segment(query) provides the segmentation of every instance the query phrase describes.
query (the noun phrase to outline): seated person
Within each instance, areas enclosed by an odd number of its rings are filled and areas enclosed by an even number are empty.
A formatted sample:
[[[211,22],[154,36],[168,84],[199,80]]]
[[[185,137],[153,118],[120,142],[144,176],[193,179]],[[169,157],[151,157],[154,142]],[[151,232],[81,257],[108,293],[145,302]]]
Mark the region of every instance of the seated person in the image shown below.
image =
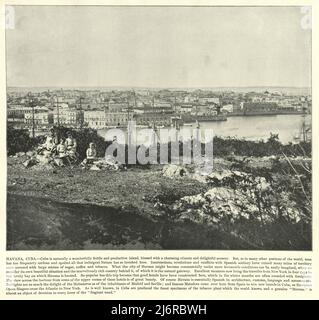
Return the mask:
[[[89,147],[86,151],[86,159],[83,160],[82,164],[84,165],[88,164],[92,164],[94,160],[96,160],[97,153],[96,149],[95,144],[91,142],[89,145]]]
[[[50,132],[51,133],[47,136],[45,141],[43,145],[40,146],[38,152],[42,152],[46,154],[50,154],[56,151],[56,137],[55,133],[53,129],[51,129]]]
[[[74,139],[71,132],[67,132],[67,137],[65,141],[65,145],[67,150],[67,154],[72,158],[76,158],[76,153],[77,143],[75,137]]]
[[[56,149],[57,149],[58,156],[59,158],[63,158],[67,157],[65,142],[63,138],[61,138],[59,144],[58,144]]]

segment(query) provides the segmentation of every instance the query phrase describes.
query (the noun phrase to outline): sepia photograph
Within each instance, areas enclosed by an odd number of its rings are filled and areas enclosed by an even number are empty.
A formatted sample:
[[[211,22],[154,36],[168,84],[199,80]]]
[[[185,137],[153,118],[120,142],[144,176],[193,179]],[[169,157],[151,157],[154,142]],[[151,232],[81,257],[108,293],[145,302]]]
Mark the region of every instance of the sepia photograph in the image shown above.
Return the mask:
[[[311,7],[293,6],[180,6],[6,5],[5,12],[7,150],[6,250],[271,250],[312,251],[312,46]]]

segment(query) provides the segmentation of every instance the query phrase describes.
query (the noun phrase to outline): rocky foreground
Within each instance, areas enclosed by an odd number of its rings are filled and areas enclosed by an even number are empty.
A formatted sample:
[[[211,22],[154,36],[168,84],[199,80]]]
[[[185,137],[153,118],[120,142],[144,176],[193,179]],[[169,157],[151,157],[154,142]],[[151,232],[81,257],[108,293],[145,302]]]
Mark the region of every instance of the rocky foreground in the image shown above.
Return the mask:
[[[311,159],[278,157],[251,158],[235,157],[214,159],[213,163],[204,163],[200,166],[156,165],[145,167],[133,167],[118,171],[108,170],[85,170],[79,167],[66,167],[60,168],[38,165],[27,168],[23,165],[28,155],[21,154],[15,157],[8,157],[8,227],[8,249],[177,249],[250,249],[311,250]],[[71,229],[72,225],[81,229],[82,235]],[[20,204],[25,200],[27,205]]]

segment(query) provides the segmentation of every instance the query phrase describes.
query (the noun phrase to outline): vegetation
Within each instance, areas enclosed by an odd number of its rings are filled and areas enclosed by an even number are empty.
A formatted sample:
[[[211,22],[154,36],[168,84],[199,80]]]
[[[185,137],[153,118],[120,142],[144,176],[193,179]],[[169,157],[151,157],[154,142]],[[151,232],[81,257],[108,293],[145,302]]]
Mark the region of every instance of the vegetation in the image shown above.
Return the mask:
[[[279,140],[278,135],[272,134],[267,141],[249,141],[232,137],[224,138],[218,136],[214,138],[214,156],[218,157],[222,157],[234,155],[249,157],[250,156],[259,157],[275,155],[282,155],[283,153],[287,156],[302,156],[311,157],[311,142],[301,142],[294,144],[291,143],[283,145]],[[112,142],[105,141],[104,138],[98,135],[97,130],[90,128],[74,129],[60,126],[62,127],[53,127],[58,137],[66,137],[66,133],[70,131],[77,141],[77,151],[81,160],[85,158],[86,150],[90,142],[94,142],[96,146],[98,156],[103,158],[107,146]],[[18,152],[25,152],[33,148],[43,140],[43,136],[31,138],[27,130],[8,128],[7,139],[7,145],[8,155],[12,155]],[[181,156],[183,153],[183,145],[181,142],[179,147]],[[168,143],[168,150],[170,156],[171,143]],[[126,152],[126,163],[127,161],[127,152],[128,148],[126,144],[125,148]],[[137,148],[145,148],[146,153],[149,151],[142,145]],[[204,153],[204,144],[202,144],[202,153]],[[191,148],[190,142],[187,147]],[[160,147],[158,143],[158,152]]]
[[[96,204],[121,216],[127,213],[126,222],[132,214],[146,218],[145,223],[151,224],[154,229],[151,233],[147,229],[129,237],[139,239],[145,237],[154,244],[159,243],[162,248],[173,249],[196,249],[200,248],[217,249],[310,250],[312,245],[312,187],[311,142],[283,145],[275,134],[265,141],[249,141],[233,138],[214,137],[214,153],[217,165],[206,183],[197,180],[193,175],[196,165],[191,165],[188,169],[190,174],[184,177],[174,177],[170,179],[163,176],[160,166],[128,166],[128,171],[120,172],[83,170],[79,167],[54,169],[46,174],[36,174],[37,170],[48,170],[35,167],[26,170],[21,164],[27,156],[9,159],[8,174],[8,193],[29,197],[29,194],[61,202],[81,204]],[[98,156],[103,157],[108,143],[94,129],[86,128],[79,130],[60,127],[55,129],[57,135],[64,138],[69,130],[77,140],[79,157],[84,158],[86,149],[90,142],[94,142],[97,148]],[[27,151],[37,146],[43,137],[32,139],[25,130],[18,130],[8,127],[8,155]],[[108,236],[103,232],[97,241],[95,231],[89,232],[90,248],[97,248],[101,243],[109,245],[113,226],[102,212],[98,214],[96,226],[101,229],[100,218],[104,221]],[[29,213],[33,228],[38,228],[38,218],[33,219],[34,212],[31,207]],[[37,212],[46,225],[47,214],[44,207],[43,212]],[[80,226],[85,230],[91,230],[93,224],[89,221]],[[57,211],[51,214],[60,217],[62,226],[65,225],[64,216]],[[121,244],[126,242],[120,229],[115,238],[121,238]],[[16,211],[16,202],[13,197],[11,215]],[[78,240],[71,240],[67,248],[72,248]],[[21,215],[17,213],[15,223],[19,224]],[[57,225],[55,234],[64,234]],[[219,169],[222,173],[221,178],[214,175]],[[180,156],[184,147],[180,142]],[[77,218],[76,214],[72,215],[75,224]],[[97,209],[91,208],[93,216]],[[158,220],[150,223],[149,218]],[[26,230],[25,237],[31,236]],[[129,223],[136,219],[133,215]],[[46,234],[40,238],[48,239]],[[57,245],[51,245],[55,248],[61,248]],[[18,210],[25,210],[24,205]],[[130,234],[136,232],[130,229]],[[150,151],[144,147],[146,152]]]
[[[71,132],[73,136],[77,141],[77,150],[80,160],[84,159],[86,155],[86,150],[90,142],[94,142],[96,146],[97,150],[97,154],[99,157],[103,157],[105,153],[105,149],[107,144],[102,137],[98,135],[96,130],[89,128],[85,128],[78,130],[61,126],[59,127],[55,127],[53,128],[57,137],[60,138],[66,138],[67,132]],[[13,155],[19,152],[26,152],[31,150],[36,147],[45,140],[45,136],[39,136],[34,138],[30,137],[29,131],[25,129],[15,129],[8,125],[7,134],[7,151],[8,155]]]
[[[19,152],[26,152],[30,150],[40,143],[41,139],[41,137],[34,138],[30,138],[29,131],[25,129],[15,129],[10,126],[8,126],[7,131],[7,154],[9,155],[13,155]]]
[[[90,128],[74,129],[61,126],[59,127],[53,127],[58,137],[61,138],[61,137],[66,138],[67,132],[71,132],[73,137],[77,140],[77,152],[81,161],[86,157],[86,151],[89,145],[92,141],[96,147],[98,157],[103,157],[105,154],[105,149],[107,144],[104,139],[104,138],[98,135],[97,130]]]
[[[288,156],[304,156],[311,157],[311,142],[300,142],[295,144],[291,143],[287,144],[282,144],[279,140],[278,134],[271,134],[268,140],[252,141],[230,137],[228,138],[214,137],[214,156],[223,156],[234,155],[250,157],[249,156],[259,157],[275,155],[281,155],[284,153]]]

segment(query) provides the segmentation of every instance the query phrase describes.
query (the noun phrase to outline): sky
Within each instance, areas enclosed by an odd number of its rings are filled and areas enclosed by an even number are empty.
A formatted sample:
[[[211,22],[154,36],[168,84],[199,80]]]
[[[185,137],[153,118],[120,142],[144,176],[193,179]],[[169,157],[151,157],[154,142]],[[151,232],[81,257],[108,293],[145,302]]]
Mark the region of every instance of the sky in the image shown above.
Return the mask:
[[[301,27],[302,14],[299,7],[128,7],[84,6],[15,6],[15,28],[6,32],[7,86],[46,87],[175,87],[231,87],[254,86],[306,87],[311,86],[311,30],[306,30]]]

